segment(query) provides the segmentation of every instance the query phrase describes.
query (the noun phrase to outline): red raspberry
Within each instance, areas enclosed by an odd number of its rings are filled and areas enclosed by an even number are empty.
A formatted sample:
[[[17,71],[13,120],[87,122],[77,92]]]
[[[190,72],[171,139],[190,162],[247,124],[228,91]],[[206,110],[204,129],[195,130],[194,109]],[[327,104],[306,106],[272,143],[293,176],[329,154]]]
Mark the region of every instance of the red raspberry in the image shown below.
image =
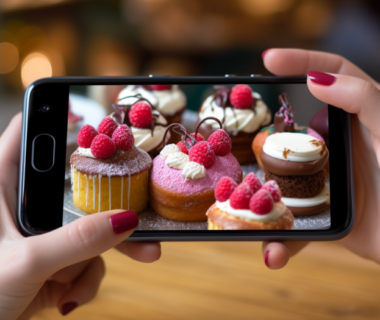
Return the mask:
[[[253,193],[256,193],[262,186],[262,185],[258,177],[252,172],[247,174],[243,181],[245,183],[253,190]]]
[[[227,201],[230,197],[233,192],[236,188],[237,187],[237,183],[231,178],[226,176],[223,176],[218,182],[215,189],[215,197],[217,201],[222,202]]]
[[[77,137],[77,142],[79,146],[79,147],[86,148],[90,148],[93,140],[98,134],[98,133],[94,127],[90,125],[86,124],[80,130]]]
[[[250,87],[247,85],[241,84],[233,87],[230,94],[230,100],[231,104],[234,108],[243,109],[249,108],[253,105],[254,99],[252,95],[252,91]]]
[[[130,129],[126,124],[123,124],[118,127],[114,132],[112,136],[112,139],[115,143],[116,147],[122,150],[126,151],[132,148],[134,144],[134,137],[131,130]]]
[[[91,153],[97,158],[108,158],[112,156],[115,152],[116,148],[114,141],[111,138],[104,134],[98,134],[93,140],[91,146]]]
[[[279,202],[281,199],[281,192],[279,187],[276,181],[272,180],[268,180],[262,187],[262,189],[269,191],[274,201],[275,202]]]
[[[152,122],[153,118],[151,106],[148,103],[144,102],[138,102],[132,106],[130,111],[129,114],[129,119],[132,125],[137,128],[146,128],[150,126]]]
[[[215,163],[216,159],[215,155],[210,146],[206,141],[201,141],[197,143],[190,149],[189,154],[189,160],[192,161],[202,164],[206,169],[210,168]]]
[[[177,144],[178,148],[179,146],[180,151],[186,154],[188,154],[188,150],[183,141],[179,141]]]
[[[208,140],[207,140],[215,154],[215,155],[220,156],[225,156],[230,153],[232,145],[231,139],[230,138],[226,131],[222,129],[218,129],[209,136]]]
[[[272,210],[274,202],[270,192],[264,189],[261,189],[255,193],[251,198],[249,202],[249,207],[251,211],[257,214],[261,215],[269,213]]]
[[[199,141],[205,141],[205,138],[199,133],[197,133],[197,135],[196,140]],[[192,143],[192,139],[191,141],[190,138],[186,138],[186,141],[190,143]],[[195,133],[191,133],[190,135],[194,138],[195,138]]]
[[[162,84],[160,85],[151,85],[151,87],[153,90],[160,91],[165,90],[169,90],[171,89],[171,85]]]
[[[101,122],[98,127],[98,131],[100,134],[104,134],[110,137],[112,137],[113,132],[117,129],[118,125],[111,117],[105,117]]]
[[[230,204],[232,208],[237,209],[249,209],[249,203],[251,198],[253,194],[253,192],[250,187],[246,184],[242,183],[233,191],[230,197]]]

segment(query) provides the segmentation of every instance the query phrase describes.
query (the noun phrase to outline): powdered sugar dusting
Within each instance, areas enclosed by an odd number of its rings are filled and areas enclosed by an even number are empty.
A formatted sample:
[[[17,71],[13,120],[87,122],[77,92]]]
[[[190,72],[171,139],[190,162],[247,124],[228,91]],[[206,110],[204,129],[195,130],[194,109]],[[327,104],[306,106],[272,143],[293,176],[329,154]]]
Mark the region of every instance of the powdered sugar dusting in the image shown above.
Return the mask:
[[[151,173],[151,180],[164,188],[168,189],[173,192],[186,193],[186,194],[202,192],[209,189],[215,189],[216,184],[222,176],[228,176],[237,181],[238,181],[241,175],[241,168],[235,157],[231,153],[223,157],[216,156],[216,160],[214,165],[206,171],[206,174],[204,178],[194,180],[190,179],[184,179],[182,175],[182,170],[170,168],[165,163],[165,159],[159,156],[153,160],[153,167]]]

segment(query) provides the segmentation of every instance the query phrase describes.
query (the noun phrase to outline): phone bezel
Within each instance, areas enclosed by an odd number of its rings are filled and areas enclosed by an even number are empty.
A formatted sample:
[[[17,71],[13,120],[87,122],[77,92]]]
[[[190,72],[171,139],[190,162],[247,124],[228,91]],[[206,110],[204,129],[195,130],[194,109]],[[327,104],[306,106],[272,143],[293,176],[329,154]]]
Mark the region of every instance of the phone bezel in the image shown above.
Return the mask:
[[[34,181],[32,186],[26,185],[31,170],[28,164],[30,157],[30,140],[34,138],[36,132],[46,132],[47,121],[38,121],[35,114],[37,109],[42,103],[51,105],[56,113],[50,115],[55,117],[55,126],[50,125],[49,129],[60,140],[56,147],[60,159],[65,159],[66,150],[63,150],[63,142],[66,149],[67,119],[69,87],[73,85],[112,85],[145,84],[234,84],[242,83],[251,84],[267,84],[306,83],[306,77],[263,77],[259,76],[209,77],[184,77],[150,76],[148,77],[63,77],[40,79],[29,86],[25,93],[23,113],[23,126],[20,165],[18,208],[17,218],[19,227],[24,235],[35,235],[48,232],[61,226],[62,222],[63,204],[61,208],[62,214],[55,213],[55,208],[63,201],[63,192],[58,191],[64,187],[64,166],[61,162],[55,165],[59,167],[57,171],[46,173],[51,176],[47,181],[58,181],[62,180],[62,184],[55,185],[55,193],[52,199],[45,199],[46,207],[30,205],[30,198],[34,199],[33,193],[39,192],[45,194],[44,188],[50,188],[40,180]],[[354,187],[352,161],[351,134],[351,115],[330,105],[328,108],[329,122],[335,125],[329,127],[330,153],[330,166],[331,210],[335,212],[331,216],[331,228],[324,230],[251,230],[247,231],[239,230],[221,230],[217,231],[199,230],[178,231],[174,230],[160,231],[137,231],[127,240],[132,241],[204,241],[291,240],[334,240],[344,237],[352,227],[354,219]],[[45,228],[35,227],[30,223],[31,219],[35,221],[40,221]],[[56,119],[59,115],[59,124]],[[63,134],[62,127],[66,128]],[[48,208],[52,208],[50,214]]]

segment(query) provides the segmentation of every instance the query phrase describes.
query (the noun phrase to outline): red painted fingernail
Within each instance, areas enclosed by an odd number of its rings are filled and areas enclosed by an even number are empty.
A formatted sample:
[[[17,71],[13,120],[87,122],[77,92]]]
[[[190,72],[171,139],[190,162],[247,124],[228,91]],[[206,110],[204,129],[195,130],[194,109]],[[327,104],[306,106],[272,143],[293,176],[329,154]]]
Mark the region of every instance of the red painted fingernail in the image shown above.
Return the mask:
[[[111,226],[113,230],[114,233],[117,234],[123,233],[129,230],[136,228],[139,222],[139,220],[135,212],[130,210],[123,212],[111,216],[110,219]]]
[[[68,302],[64,304],[61,309],[61,313],[62,315],[66,315],[75,309],[78,305],[76,302]]]
[[[325,73],[313,71],[309,71],[308,74],[309,79],[314,83],[321,85],[328,86],[332,85],[336,80],[336,77],[332,75]]]
[[[270,267],[269,264],[269,255],[270,251],[268,249],[265,253],[264,258],[265,263],[268,268]]]
[[[263,51],[261,57],[262,55],[262,59],[264,59],[264,57],[269,50],[270,49],[265,49],[267,50]]]

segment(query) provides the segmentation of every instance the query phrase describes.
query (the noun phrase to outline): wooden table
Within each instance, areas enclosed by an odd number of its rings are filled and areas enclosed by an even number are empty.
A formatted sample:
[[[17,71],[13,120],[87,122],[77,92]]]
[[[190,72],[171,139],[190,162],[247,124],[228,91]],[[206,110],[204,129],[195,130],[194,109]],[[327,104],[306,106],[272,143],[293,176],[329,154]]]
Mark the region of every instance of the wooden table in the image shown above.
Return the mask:
[[[380,319],[380,267],[374,263],[357,257],[335,243],[314,243],[293,259],[285,269],[278,271],[267,270],[263,262],[260,243],[214,243],[201,243],[164,243],[161,260],[152,264],[143,264],[130,260],[114,250],[109,251],[103,255],[106,261],[107,273],[97,297],[94,301],[66,316],[67,319],[77,320],[88,319],[94,320],[107,319],[115,320],[128,319],[317,319]],[[61,319],[60,314],[55,310],[45,310],[32,320]]]

